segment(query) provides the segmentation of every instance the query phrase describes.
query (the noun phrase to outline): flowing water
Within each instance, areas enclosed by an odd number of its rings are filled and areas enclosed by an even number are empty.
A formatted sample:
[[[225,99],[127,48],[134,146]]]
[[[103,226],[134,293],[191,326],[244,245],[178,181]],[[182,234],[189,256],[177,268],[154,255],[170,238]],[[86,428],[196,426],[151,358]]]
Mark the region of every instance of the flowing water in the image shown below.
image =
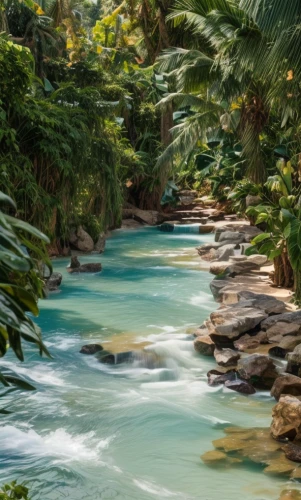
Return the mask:
[[[212,448],[212,440],[223,436],[223,427],[228,425],[269,426],[273,402],[266,392],[247,398],[219,387],[210,389],[206,382],[206,373],[214,365],[213,361],[199,356],[194,352],[192,340],[186,331],[201,324],[215,307],[209,288],[211,277],[207,272],[201,271],[194,247],[213,238],[188,232],[161,233],[152,227],[139,230],[116,231],[108,241],[105,254],[80,258],[82,262],[102,261],[103,272],[93,275],[70,275],[64,270],[69,260],[63,259],[54,262],[55,269],[64,275],[61,291],[50,295],[49,299],[40,303],[41,313],[38,323],[42,327],[44,339],[53,356],[51,360],[39,358],[34,349],[26,349],[26,363],[16,363],[10,355],[0,363],[35,384],[37,391],[6,398],[14,414],[1,417],[0,440],[0,482],[9,479],[27,480],[35,500],[77,500],[122,499],[131,500],[172,499],[233,500],[239,491],[244,500],[277,499],[285,481],[264,476],[260,467],[212,469],[202,463],[199,456]],[[99,363],[95,357],[78,354],[82,344],[100,342],[106,349],[116,353],[143,348],[146,354],[138,356],[130,363],[111,366]]]

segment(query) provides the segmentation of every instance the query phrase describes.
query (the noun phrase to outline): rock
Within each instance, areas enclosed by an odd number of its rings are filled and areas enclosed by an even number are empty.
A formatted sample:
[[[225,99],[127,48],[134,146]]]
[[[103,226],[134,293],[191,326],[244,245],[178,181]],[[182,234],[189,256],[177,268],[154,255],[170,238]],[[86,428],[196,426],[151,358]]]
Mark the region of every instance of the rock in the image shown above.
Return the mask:
[[[94,244],[93,240],[89,234],[84,230],[82,226],[79,226],[76,231],[72,230],[70,234],[69,240],[72,245],[79,250],[86,253],[91,252],[92,252],[94,248]]]
[[[193,331],[194,338],[195,337],[205,337],[209,336],[209,331],[206,327],[202,326]]]
[[[207,374],[208,381],[208,385],[211,386],[216,386],[225,384],[228,381],[232,381],[236,379],[236,372],[232,370],[228,372],[224,373],[221,372],[217,370],[210,370]]]
[[[273,362],[268,356],[257,354],[252,354],[252,355],[242,358],[239,360],[237,368],[239,374],[243,379],[248,380],[253,379],[262,378],[267,370],[276,368]]]
[[[301,336],[284,336],[277,347],[272,347],[269,351],[269,355],[279,357],[284,359],[288,353],[292,352],[300,343],[301,345]]]
[[[56,291],[61,284],[62,280],[62,274],[57,272],[55,272],[51,274],[51,275],[46,281],[46,286],[49,291]]]
[[[221,279],[216,278],[211,281],[210,286],[211,292],[213,296],[216,301],[220,302],[222,301],[223,293],[223,289],[230,284],[233,280],[232,278],[222,279]]]
[[[271,390],[271,395],[278,401],[282,395],[301,396],[301,378],[297,377],[293,375],[289,374],[290,375],[283,375],[278,377],[275,381]]]
[[[226,262],[229,260],[229,257],[234,256],[237,245],[235,244],[227,244],[222,246],[216,250],[216,260]]]
[[[82,346],[79,352],[83,354],[89,355],[93,355],[97,353],[98,352],[103,351],[103,347],[99,344],[90,344]]]
[[[246,274],[247,274],[254,270],[258,270],[259,266],[255,263],[252,262],[248,260],[243,260],[245,261],[236,262],[231,264],[229,268],[229,269],[231,276]]]
[[[208,464],[214,463],[228,459],[226,453],[216,450],[211,450],[213,451],[209,451],[202,455],[201,458],[204,463],[210,463]]]
[[[287,367],[286,372],[294,375],[299,376],[301,375],[301,345],[297,345],[292,353],[289,353],[287,356],[288,363]]]
[[[242,308],[244,304],[247,307],[254,307],[263,310],[266,314],[270,315],[272,314],[276,315],[281,313],[287,309],[285,303],[279,300],[274,297],[264,294],[258,294],[253,292],[247,291],[243,291],[238,293],[238,297],[239,301],[238,306]]]
[[[262,203],[262,200],[260,196],[251,195],[247,195],[246,198],[246,207],[249,208],[250,206],[254,206],[259,205]]]
[[[284,451],[286,458],[294,462],[296,462],[301,463],[301,447],[295,444],[291,443],[290,443],[283,446],[282,449]]]
[[[279,314],[278,316],[272,316],[263,321],[262,325],[261,325],[264,330],[268,330],[277,323],[279,322],[290,323],[301,325],[301,310],[296,311],[292,312],[287,312],[283,314]]]
[[[194,342],[194,348],[198,353],[203,355],[206,356],[213,356],[215,348],[215,345],[210,336],[204,336],[200,337],[197,337],[195,341]]]
[[[263,311],[250,307],[239,307],[239,303],[234,305],[235,306],[222,308],[210,314],[210,319],[214,329],[214,333],[210,334],[212,340],[217,343],[220,343],[237,340],[241,334],[251,330],[261,323],[267,316]]]
[[[230,273],[230,266],[229,262],[214,262],[212,263],[211,263],[209,271],[210,271],[210,273],[216,276],[223,274],[227,271],[229,275]]]
[[[234,366],[240,358],[241,355],[238,352],[231,349],[220,349],[216,348],[214,351],[214,356],[218,365],[226,367],[229,366]]]
[[[199,228],[199,234],[208,234],[213,232],[214,230],[214,226],[210,225],[200,225]]]
[[[126,219],[133,218],[138,221],[151,226],[159,224],[164,220],[163,214],[157,211],[149,210],[142,210],[137,208],[133,206],[131,206],[131,207],[127,209],[123,209],[122,216],[123,219]]]
[[[71,267],[71,264],[68,268],[67,266],[67,271],[70,273],[96,273],[101,271],[102,270],[102,266],[101,263],[87,263],[85,264],[79,264],[81,265],[75,267]]]
[[[105,249],[106,244],[106,240],[104,232],[103,234],[102,232],[99,236],[97,241],[94,247],[94,251],[98,253],[103,253]]]
[[[256,393],[255,389],[249,382],[238,379],[231,381],[226,381],[224,386],[231,390],[238,392],[242,394],[249,395]]]
[[[245,240],[245,235],[246,234],[237,232],[231,231],[226,231],[221,233],[218,241],[219,243],[221,242],[225,242],[225,240],[228,244],[230,242],[234,244],[239,244],[244,242]]]
[[[99,362],[105,364],[110,364],[114,365],[115,363],[115,355],[108,351],[104,350],[96,353],[96,356]]]
[[[279,474],[288,475],[294,471],[295,465],[291,462],[285,457],[278,457],[278,458],[270,460],[268,467],[265,468],[263,472],[267,474],[270,474],[278,476]]]
[[[246,334],[234,342],[234,347],[238,350],[244,352],[244,351],[249,350],[256,349],[260,344],[264,344],[267,343],[267,336],[266,332],[260,332],[255,335],[252,335]]]
[[[288,490],[283,490],[280,495],[279,500],[301,500],[301,492],[298,490],[290,489],[286,489]]]
[[[283,336],[283,337],[289,335],[289,336],[293,335],[297,335],[301,330],[301,326],[297,324],[293,323],[287,323],[280,321],[271,326],[267,331],[267,335],[269,339],[274,338],[272,337],[280,335]]]
[[[297,398],[293,396],[288,395],[286,396],[281,396],[279,401],[273,409],[272,414],[271,434],[274,439],[279,440],[288,439],[292,441],[295,439],[300,441],[301,435],[301,401]]]
[[[264,255],[257,254],[249,256],[247,258],[248,261],[253,263],[260,267],[265,265],[268,261],[268,258]]]

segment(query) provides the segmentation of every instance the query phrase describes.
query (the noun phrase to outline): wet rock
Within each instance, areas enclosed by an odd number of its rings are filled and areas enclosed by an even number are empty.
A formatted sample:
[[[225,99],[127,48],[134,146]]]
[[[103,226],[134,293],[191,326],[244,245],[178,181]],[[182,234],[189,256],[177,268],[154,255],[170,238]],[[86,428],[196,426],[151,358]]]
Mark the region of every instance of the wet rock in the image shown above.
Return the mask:
[[[240,351],[245,352],[243,351],[255,349],[261,344],[263,344],[267,343],[267,336],[266,332],[260,332],[256,334],[251,336],[252,335],[246,334],[244,335],[234,342],[234,347]]]
[[[281,396],[277,405],[273,408],[272,413],[271,436],[277,440],[283,440],[287,439],[293,441],[294,439],[299,440],[301,439],[301,401],[297,397],[289,395]]]
[[[238,392],[242,394],[249,395],[256,393],[255,389],[249,382],[238,379],[234,380],[225,382],[225,387],[226,387],[231,390]]]
[[[282,449],[284,451],[286,458],[294,462],[296,462],[301,463],[301,447],[295,444],[291,443],[288,444],[283,446]]]
[[[301,310],[296,311],[284,313],[277,316],[272,316],[263,321],[262,325],[261,325],[264,330],[269,330],[271,327],[280,322],[288,323],[292,323],[296,324],[301,325]]]
[[[223,452],[216,450],[211,450],[213,451],[209,451],[202,455],[201,458],[203,462],[209,464],[218,462],[223,461],[227,459],[227,454]]]
[[[283,375],[278,377],[275,381],[273,386],[271,390],[271,396],[275,397],[276,400],[279,400],[282,395],[301,396],[301,378],[297,377],[293,375]]]
[[[99,344],[90,344],[82,346],[79,352],[83,354],[89,355],[93,355],[101,351],[103,351],[103,347]]]
[[[266,371],[270,369],[274,369],[275,366],[272,360],[268,357],[263,355],[257,354],[252,354],[252,355],[242,358],[239,360],[237,368],[239,374],[242,378],[246,380],[255,379],[259,378],[259,379],[263,378]]]
[[[46,281],[46,286],[49,291],[56,291],[59,287],[61,285],[62,279],[62,274],[57,272],[55,272],[51,274],[51,275]]]
[[[92,263],[80,264],[79,260],[78,260],[77,256],[73,256],[72,258],[71,256],[71,262],[67,270],[70,273],[96,273],[101,271],[102,267],[101,263]]]
[[[214,440],[213,443],[214,447],[218,449],[222,449],[226,452],[231,452],[243,450],[244,448],[248,446],[248,442],[244,439],[242,439],[238,438],[236,434],[228,436],[227,436],[217,440]]]
[[[97,356],[98,361],[104,364],[108,364],[113,365],[115,364],[115,355],[108,351],[104,350],[96,353],[96,358]]]
[[[300,490],[288,489],[287,490],[283,490],[280,495],[279,500],[301,500],[301,494]],[[294,478],[294,474],[292,477]]]
[[[263,472],[266,474],[276,475],[278,476],[279,474],[288,475],[294,471],[295,465],[285,457],[279,456],[281,457],[271,460],[270,461],[268,467],[265,468]]]
[[[229,340],[234,341],[238,339],[240,335],[253,329],[259,325],[267,316],[267,314],[261,310],[250,307],[240,307],[238,303],[233,306],[223,308],[210,314],[210,319],[215,331],[210,335],[213,341],[217,343],[221,343],[229,341]]]
[[[214,351],[214,356],[218,365],[226,367],[229,366],[234,366],[240,358],[240,354],[238,352],[231,349],[220,349],[216,348]]]
[[[292,353],[287,354],[287,358],[288,362],[286,372],[294,375],[299,376],[301,375],[301,345],[297,345]]]
[[[202,326],[193,332],[194,337],[208,337],[209,335],[209,330],[206,328]]]
[[[202,337],[197,337],[195,341],[194,342],[194,348],[198,353],[203,355],[206,356],[213,356],[215,348],[215,345],[210,336],[200,336]]]
[[[236,379],[236,372],[231,370],[231,371],[224,373],[221,372],[217,370],[211,370],[207,373],[208,381],[208,385],[211,386],[215,386],[222,385],[229,381],[232,381]]]
[[[106,244],[106,240],[104,232],[103,234],[102,232],[99,236],[97,241],[94,247],[94,250],[95,252],[100,254],[104,252]]]

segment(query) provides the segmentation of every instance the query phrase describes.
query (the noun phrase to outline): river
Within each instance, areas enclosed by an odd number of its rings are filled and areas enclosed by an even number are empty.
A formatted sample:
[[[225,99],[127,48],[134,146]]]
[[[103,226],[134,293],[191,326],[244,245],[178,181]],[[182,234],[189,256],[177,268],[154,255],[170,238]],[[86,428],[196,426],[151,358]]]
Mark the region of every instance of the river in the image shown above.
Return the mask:
[[[266,392],[248,398],[221,388],[208,388],[206,372],[215,365],[213,360],[201,357],[194,352],[192,339],[186,332],[201,324],[216,306],[211,296],[209,286],[212,276],[200,269],[200,261],[193,249],[213,237],[188,232],[160,233],[155,227],[138,230],[116,230],[108,240],[105,254],[82,257],[81,263],[102,260],[103,272],[93,275],[69,275],[65,269],[69,259],[54,260],[54,270],[64,273],[61,291],[40,302],[41,312],[38,322],[53,359],[41,359],[34,349],[26,347],[26,363],[17,363],[11,355],[0,361],[3,366],[13,369],[36,386],[37,390],[7,397],[5,402],[14,413],[1,417],[0,440],[0,482],[16,478],[27,481],[34,500],[88,500],[111,499],[144,500],[171,498],[177,500],[233,500],[239,493],[246,500],[276,500],[286,481],[262,475],[260,466],[218,469],[210,468],[202,463],[199,456],[212,448],[212,440],[223,437],[223,427],[230,425],[253,426],[268,426],[271,418],[271,408],[274,402]],[[113,366],[101,364],[92,356],[86,356],[78,353],[82,345],[96,342],[102,344],[104,348],[116,352],[140,348],[157,354],[165,363],[161,366],[149,366],[139,359],[133,363]]]

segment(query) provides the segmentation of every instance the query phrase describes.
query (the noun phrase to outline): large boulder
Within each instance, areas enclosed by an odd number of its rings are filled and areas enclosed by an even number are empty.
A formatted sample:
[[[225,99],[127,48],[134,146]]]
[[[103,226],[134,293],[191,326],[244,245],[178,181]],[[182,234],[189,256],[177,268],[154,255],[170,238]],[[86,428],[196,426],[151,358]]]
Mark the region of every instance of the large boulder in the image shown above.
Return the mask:
[[[252,355],[242,358],[238,361],[237,370],[241,378],[247,380],[251,380],[253,385],[256,387],[265,388],[272,388],[274,381],[278,375],[275,370],[275,366],[272,360],[268,357],[263,355],[257,354],[252,354]]]
[[[133,218],[138,221],[151,226],[159,224],[164,221],[163,220],[164,218],[163,214],[157,211],[151,210],[142,210],[132,206],[129,207],[131,208],[123,209],[122,218],[125,219]]]
[[[272,415],[271,434],[273,438],[277,440],[288,439],[292,441],[296,439],[297,441],[301,439],[301,401],[297,398],[288,394],[287,396],[281,396],[277,405],[273,408]]]
[[[240,358],[240,353],[231,349],[220,349],[216,348],[214,351],[214,356],[218,365],[226,367],[230,366],[234,366]]]
[[[276,400],[279,400],[282,395],[301,396],[301,378],[297,377],[293,375],[289,374],[290,375],[283,375],[278,377],[275,381],[273,386],[271,390],[271,396],[275,397]]]
[[[268,330],[273,326],[279,322],[288,323],[292,323],[296,324],[301,325],[301,310],[297,310],[299,311],[289,312],[284,313],[276,316],[272,316],[263,321],[262,325],[261,325],[264,330]]]
[[[46,281],[46,286],[49,291],[56,291],[61,284],[62,280],[62,274],[57,272],[55,272],[51,274],[51,275]]]
[[[292,353],[287,354],[288,365],[287,366],[286,372],[295,375],[299,377],[301,376],[301,344],[297,345]]]
[[[81,251],[87,253],[92,252],[94,248],[94,244],[93,240],[89,234],[84,230],[82,226],[79,226],[76,230],[72,229],[70,235],[69,240],[72,245],[72,246]]]
[[[239,303],[234,305],[235,306],[222,308],[210,314],[210,318],[213,329],[210,335],[213,341],[217,343],[223,343],[237,340],[242,334],[247,332],[258,326],[267,316],[267,315],[264,311],[250,307],[239,307]]]
[[[273,339],[272,338],[280,335],[282,337],[288,336],[297,335],[301,332],[301,325],[294,323],[288,323],[281,321],[279,321],[276,323],[267,330],[267,335],[269,339]]]
[[[194,342],[194,348],[198,353],[203,355],[206,356],[213,356],[215,348],[215,345],[210,336],[200,336],[202,337],[197,337],[195,341]]]
[[[253,307],[262,310],[269,315],[273,314],[274,315],[279,315],[285,311],[286,307],[285,303],[269,295],[263,294],[259,294],[249,291],[243,291],[238,293],[239,302],[238,305],[240,307]]]
[[[245,235],[246,234],[232,231],[225,231],[220,234],[218,242],[220,243],[223,242],[231,243],[235,244],[239,244],[244,242],[245,240]]]
[[[234,244],[230,243],[231,244],[227,244],[220,247],[216,250],[216,260],[221,261],[228,261],[230,257],[235,255],[235,250],[237,246],[238,245]]]

